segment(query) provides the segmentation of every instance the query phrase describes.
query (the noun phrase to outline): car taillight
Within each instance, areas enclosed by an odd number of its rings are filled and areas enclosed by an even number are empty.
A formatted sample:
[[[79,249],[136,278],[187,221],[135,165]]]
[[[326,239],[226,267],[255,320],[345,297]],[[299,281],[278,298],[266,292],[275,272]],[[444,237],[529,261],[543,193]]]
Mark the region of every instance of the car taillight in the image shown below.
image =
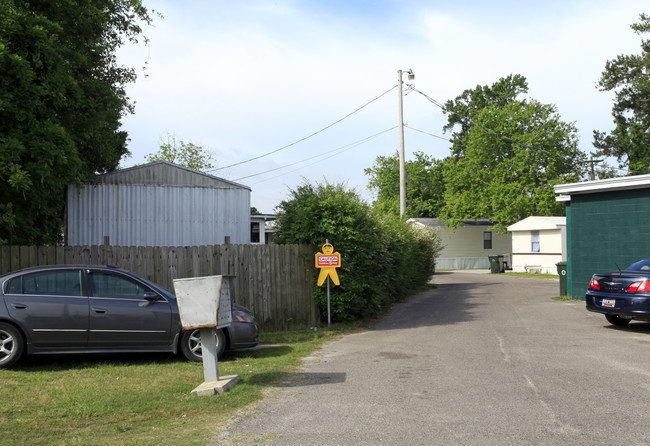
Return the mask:
[[[597,279],[593,278],[592,278],[589,284],[589,288],[596,290],[600,290],[600,285]]]
[[[650,291],[650,283],[647,281],[638,281],[640,282],[635,282],[629,285],[626,290],[628,292],[643,292]]]

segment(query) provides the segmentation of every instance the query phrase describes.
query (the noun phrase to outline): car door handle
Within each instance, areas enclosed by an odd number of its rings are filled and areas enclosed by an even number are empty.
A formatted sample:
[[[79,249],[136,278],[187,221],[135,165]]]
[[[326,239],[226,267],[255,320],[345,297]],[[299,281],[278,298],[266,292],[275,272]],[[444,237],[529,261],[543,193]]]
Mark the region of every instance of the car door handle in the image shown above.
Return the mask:
[[[26,309],[27,307],[27,305],[25,304],[21,304],[15,303],[11,306],[15,309]]]
[[[93,307],[92,310],[97,313],[102,314],[106,313],[108,311],[104,308]]]

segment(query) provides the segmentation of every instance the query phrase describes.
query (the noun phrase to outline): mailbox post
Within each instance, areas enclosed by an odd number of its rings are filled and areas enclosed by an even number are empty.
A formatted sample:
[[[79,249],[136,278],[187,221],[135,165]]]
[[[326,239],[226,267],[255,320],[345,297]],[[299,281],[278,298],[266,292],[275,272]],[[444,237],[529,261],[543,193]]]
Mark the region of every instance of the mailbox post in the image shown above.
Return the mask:
[[[235,375],[220,378],[218,372],[218,362],[216,340],[216,330],[226,326],[232,322],[230,285],[231,281],[221,276],[202,277],[174,280],[174,287],[177,299],[181,323],[184,330],[200,329],[201,345],[204,373],[204,383],[191,392],[199,396],[223,393],[239,381],[239,377]]]

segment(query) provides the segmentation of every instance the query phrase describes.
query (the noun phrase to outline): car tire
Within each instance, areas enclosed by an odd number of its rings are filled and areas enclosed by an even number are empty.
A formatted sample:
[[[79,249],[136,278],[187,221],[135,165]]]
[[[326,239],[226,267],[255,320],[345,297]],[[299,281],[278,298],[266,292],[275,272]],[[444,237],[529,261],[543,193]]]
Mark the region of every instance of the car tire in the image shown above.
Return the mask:
[[[630,319],[625,319],[620,317],[620,316],[612,314],[606,314],[605,316],[608,322],[613,325],[618,326],[624,326],[628,325],[631,321]]]
[[[22,356],[24,351],[24,339],[22,334],[15,326],[5,323],[0,323],[0,368],[4,368],[9,367],[16,363]]]
[[[180,346],[181,351],[186,358],[191,361],[198,362],[202,362],[202,349],[200,328],[183,332],[181,337]],[[222,330],[218,329],[216,332],[217,358],[221,357],[225,350],[226,344],[225,336]]]

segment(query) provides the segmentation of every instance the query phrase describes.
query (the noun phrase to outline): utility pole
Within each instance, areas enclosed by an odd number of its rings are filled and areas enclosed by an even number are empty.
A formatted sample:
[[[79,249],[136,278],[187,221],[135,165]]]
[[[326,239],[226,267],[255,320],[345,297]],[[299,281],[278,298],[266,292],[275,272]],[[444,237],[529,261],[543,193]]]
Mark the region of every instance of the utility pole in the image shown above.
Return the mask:
[[[399,170],[400,192],[400,216],[404,216],[406,208],[406,187],[405,180],[406,182],[405,160],[404,137],[403,106],[403,93],[402,70],[398,70],[398,109],[399,143]],[[408,76],[409,80],[415,79],[415,76],[410,68],[408,72]]]
[[[590,171],[591,173],[590,178],[593,182],[595,179],[595,170],[594,165],[600,163],[604,161],[605,160],[594,159],[594,156],[592,152],[590,155],[590,160],[589,162],[591,166]]]

